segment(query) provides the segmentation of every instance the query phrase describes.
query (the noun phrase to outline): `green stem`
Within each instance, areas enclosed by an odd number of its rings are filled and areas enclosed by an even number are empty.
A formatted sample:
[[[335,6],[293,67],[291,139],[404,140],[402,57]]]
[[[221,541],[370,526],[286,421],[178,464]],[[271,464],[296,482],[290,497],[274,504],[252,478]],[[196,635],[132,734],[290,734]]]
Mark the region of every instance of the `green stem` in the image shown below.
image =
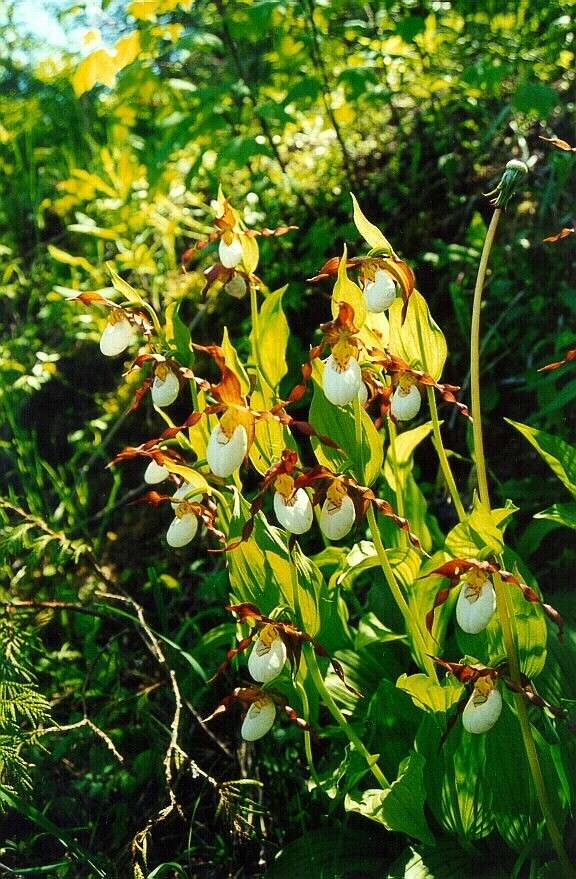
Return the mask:
[[[497,208],[494,213],[487,232],[479,265],[474,294],[471,333],[471,404],[473,423],[474,455],[480,499],[490,510],[490,499],[482,433],[480,387],[480,322],[482,298],[488,263],[496,232],[502,211]],[[562,836],[551,808],[527,711],[525,700],[520,693],[515,693],[514,699],[525,751],[536,794],[552,845],[567,877],[575,877],[576,873],[564,848]],[[512,624],[512,618],[506,586],[499,577],[495,575],[494,583],[498,613],[511,679],[517,686],[521,686],[521,673]]]
[[[575,877],[576,873],[564,848],[563,838],[555,819],[548,796],[530,723],[525,698],[519,693],[515,693],[513,698],[515,703],[524,746],[537,797],[553,847],[567,877]],[[521,675],[512,626],[512,621],[506,584],[496,574],[494,581],[497,605],[508,662],[511,680],[517,685],[521,686]]]
[[[442,439],[435,395],[433,387],[427,387],[427,393],[430,412],[433,426],[434,446],[437,453],[441,469],[447,486],[454,504],[459,521],[463,521],[466,515],[463,504],[458,491]]]
[[[399,516],[405,519],[405,511],[404,498],[399,473],[396,451],[397,431],[395,423],[391,417],[388,417],[388,426],[390,442],[390,455],[392,467],[394,475],[395,485],[396,509]],[[407,540],[407,535],[403,535],[405,536]]]
[[[311,742],[311,735],[309,730],[304,730],[304,743],[306,759],[312,776],[317,787],[320,788],[320,781],[316,771],[313,756]],[[301,698],[302,706],[302,714],[304,719],[308,724],[310,719],[309,702],[304,682],[297,677],[295,682]]]
[[[474,454],[480,499],[486,506],[490,507],[490,501],[484,452],[481,417],[480,382],[480,324],[482,296],[489,257],[502,211],[498,207],[494,212],[485,239],[477,276],[474,293],[471,330],[471,407],[473,423]]]
[[[453,501],[459,520],[462,521],[466,515],[455,481],[443,443],[440,428],[435,394],[433,388],[428,386],[427,389],[427,394],[433,426],[434,445],[445,481]],[[417,332],[418,336],[423,370],[429,372],[426,359],[424,342],[422,334],[422,329],[419,321],[417,321]]]
[[[379,561],[386,580],[395,601],[403,617],[407,630],[417,642],[426,671],[433,680],[437,681],[436,669],[432,660],[428,654],[424,638],[419,625],[419,621],[414,616],[399,586],[393,571],[385,548],[382,542],[375,515],[371,504],[367,511],[367,518]]]
[[[363,437],[362,422],[362,410],[359,398],[356,394],[353,401],[353,405],[355,420],[355,443],[359,453],[360,461],[360,472],[356,474],[359,482],[364,483],[365,476],[364,475]]]
[[[390,787],[389,783],[381,770],[375,762],[372,756],[352,727],[347,721],[341,712],[327,689],[317,664],[316,657],[312,645],[305,645],[307,664],[316,687],[322,700],[341,729],[360,754],[364,757],[373,775],[383,789]]]

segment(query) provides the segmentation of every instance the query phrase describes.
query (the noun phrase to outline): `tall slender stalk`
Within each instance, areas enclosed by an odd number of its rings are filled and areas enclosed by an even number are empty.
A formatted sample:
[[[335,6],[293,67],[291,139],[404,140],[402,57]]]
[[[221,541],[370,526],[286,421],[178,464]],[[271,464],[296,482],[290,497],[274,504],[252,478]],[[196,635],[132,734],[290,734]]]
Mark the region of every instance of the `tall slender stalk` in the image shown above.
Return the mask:
[[[418,643],[424,665],[427,673],[433,680],[437,681],[436,669],[432,660],[428,654],[423,635],[418,621],[409,606],[396,579],[385,548],[382,542],[375,515],[371,504],[367,511],[367,519],[378,558],[387,583],[394,599],[403,617],[407,629]]]
[[[390,455],[392,467],[394,475],[395,485],[396,510],[399,516],[405,519],[405,509],[403,491],[400,482],[399,472],[396,449],[397,433],[396,424],[392,418],[388,416],[388,425],[390,444]]]
[[[482,433],[480,383],[480,324],[482,297],[488,263],[496,232],[502,212],[501,208],[497,207],[488,228],[482,252],[475,286],[471,330],[471,405],[473,421],[474,455],[480,500],[490,509],[490,499]],[[564,848],[563,839],[551,807],[524,698],[520,693],[515,693],[513,697],[530,772],[540,807],[552,845],[561,864],[566,877],[576,877],[576,871],[572,865]],[[494,581],[498,615],[507,656],[510,677],[516,685],[521,686],[521,670],[514,635],[506,584],[496,575]]]
[[[384,789],[390,786],[385,776],[366,747],[341,712],[327,689],[317,664],[316,658],[312,645],[305,645],[307,666],[310,670],[312,678],[323,702],[349,740],[355,747],[365,760],[370,770],[380,785]]]

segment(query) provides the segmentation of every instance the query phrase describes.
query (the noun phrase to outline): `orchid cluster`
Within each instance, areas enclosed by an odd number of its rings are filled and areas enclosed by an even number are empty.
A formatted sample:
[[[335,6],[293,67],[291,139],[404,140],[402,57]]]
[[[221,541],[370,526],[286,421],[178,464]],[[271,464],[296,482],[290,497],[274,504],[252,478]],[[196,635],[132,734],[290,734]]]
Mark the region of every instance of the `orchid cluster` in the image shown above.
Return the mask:
[[[242,582],[229,609],[248,630],[229,650],[215,677],[227,672],[237,656],[250,648],[247,667],[253,682],[233,688],[207,720],[225,713],[235,704],[243,708],[241,738],[252,743],[271,730],[279,708],[309,737],[308,699],[302,699],[302,718],[281,691],[271,687],[289,663],[296,690],[306,686],[299,671],[302,649],[306,646],[306,665],[319,695],[382,786],[384,776],[336,706],[315,663],[317,657],[328,661],[344,686],[359,698],[361,694],[347,683],[342,665],[315,637],[322,626],[301,606],[296,555],[317,521],[325,545],[338,542],[363,529],[369,536],[386,585],[406,624],[407,641],[414,660],[425,670],[431,689],[443,698],[447,691],[436,675],[440,666],[467,688],[445,733],[460,715],[465,733],[480,735],[492,729],[504,707],[501,683],[516,697],[563,719],[566,713],[543,700],[515,661],[448,661],[432,654],[441,626],[449,623],[445,606],[456,588],[455,619],[460,631],[475,638],[486,654],[482,632],[502,630],[509,649],[508,590],[518,590],[531,608],[542,611],[562,630],[562,618],[517,572],[508,572],[494,546],[502,536],[484,495],[467,513],[459,496],[441,435],[436,398],[471,420],[469,408],[457,398],[460,387],[440,381],[447,353],[445,341],[416,285],[414,273],[354,202],[355,225],[370,248],[366,255],[330,257],[309,284],[331,283],[331,318],[318,327],[318,338],[302,368],[302,379],[282,398],[278,386],[288,370],[285,361],[279,365],[275,334],[286,318],[279,310],[283,290],[271,293],[256,274],[259,236],[286,235],[293,227],[257,231],[249,229],[220,192],[211,229],[183,256],[186,267],[196,257],[214,253],[217,260],[204,271],[204,292],[214,295],[222,290],[238,299],[249,292],[252,323],[250,363],[244,365],[225,331],[221,344],[195,343],[174,307],[165,323],[137,291],[113,274],[113,286],[125,299],[120,305],[99,292],[79,294],[78,301],[110,309],[99,345],[105,356],[119,356],[139,339],[142,345],[127,372],[141,371],[142,379],[130,408],[134,412],[148,395],[168,426],[160,435],[118,453],[111,464],[143,458],[144,502],[172,509],[166,536],[167,545],[178,550],[195,541],[201,528],[211,535],[232,569],[235,555],[251,548],[268,563],[266,552],[256,545],[263,528],[283,549],[282,563],[295,579],[289,594],[275,581],[274,592]],[[399,454],[404,448],[404,465],[418,441],[431,431],[441,470],[463,529],[480,508],[493,537],[470,547],[472,528],[467,533],[466,554],[440,550],[429,559],[432,541],[412,526],[406,514]],[[401,548],[417,572],[407,584],[391,562],[383,533],[397,550]],[[514,166],[495,192],[498,207],[508,200],[524,171]],[[174,423],[167,411],[186,390],[191,395],[192,409],[182,423]],[[448,581],[425,605],[417,600],[423,580],[440,577]],[[216,366],[220,378],[213,382],[197,374],[196,357]],[[241,484],[250,466],[258,473],[258,487],[248,500]],[[388,488],[397,495],[395,507],[374,485],[391,468]],[[293,414],[312,386],[314,394],[307,421]],[[425,400],[432,421],[411,431],[406,425],[421,414]],[[300,437],[310,438],[316,463],[298,446]],[[271,331],[265,323],[280,320]]]

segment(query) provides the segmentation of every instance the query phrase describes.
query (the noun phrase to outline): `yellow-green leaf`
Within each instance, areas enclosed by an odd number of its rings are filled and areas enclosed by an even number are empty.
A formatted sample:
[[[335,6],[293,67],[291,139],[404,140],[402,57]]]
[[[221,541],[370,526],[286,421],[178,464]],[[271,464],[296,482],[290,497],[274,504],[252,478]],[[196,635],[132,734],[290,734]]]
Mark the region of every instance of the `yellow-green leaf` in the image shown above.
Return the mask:
[[[286,351],[290,333],[288,324],[282,308],[282,298],[287,286],[284,286],[266,297],[259,312],[258,327],[258,336],[255,342],[257,346],[260,363],[265,376],[264,384],[270,383],[275,389],[287,372],[286,357]],[[277,400],[266,400],[272,403]]]
[[[250,381],[245,369],[238,356],[237,351],[230,340],[227,327],[224,327],[223,337],[221,345],[224,352],[225,363],[236,375],[240,382],[242,394],[247,395],[250,389]]]
[[[259,247],[256,239],[245,234],[241,234],[240,238],[242,246],[243,255],[242,260],[245,270],[248,274],[252,274],[257,267],[259,259]]]
[[[346,264],[348,259],[346,243],[345,243],[342,257],[339,264],[338,271],[337,280],[334,287],[332,297],[332,313],[335,319],[339,312],[339,303],[343,301],[351,305],[354,310],[354,323],[359,330],[364,323],[367,311],[363,294],[357,284],[350,280],[347,274]]]
[[[389,253],[393,253],[393,248],[381,231],[365,217],[354,194],[350,193],[353,202],[354,222],[358,230],[366,242],[373,248],[381,248],[386,249]]]
[[[62,263],[76,267],[82,268],[88,272],[93,276],[99,276],[100,273],[98,269],[90,264],[90,263],[85,257],[72,255],[50,244],[48,246],[48,250],[52,258]]]
[[[413,291],[405,320],[402,325],[402,302],[399,298],[394,302],[388,312],[390,328],[389,347],[392,353],[406,360],[413,368],[422,370],[428,373],[437,381],[441,376],[447,355],[447,344],[443,333],[432,317],[425,299],[418,291]]]

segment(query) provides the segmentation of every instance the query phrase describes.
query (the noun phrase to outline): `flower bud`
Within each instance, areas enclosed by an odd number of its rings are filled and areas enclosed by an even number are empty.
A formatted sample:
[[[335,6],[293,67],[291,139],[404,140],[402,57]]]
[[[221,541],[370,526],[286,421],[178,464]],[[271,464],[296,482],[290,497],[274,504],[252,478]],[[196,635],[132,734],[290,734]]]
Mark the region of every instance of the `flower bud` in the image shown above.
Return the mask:
[[[339,506],[327,496],[322,508],[319,523],[321,530],[327,538],[334,541],[339,540],[347,535],[350,531],[355,521],[356,515],[354,504],[350,497],[345,493],[340,499]]]
[[[476,634],[486,628],[496,610],[496,597],[493,584],[479,571],[477,576],[468,575],[469,581],[463,583],[456,605],[456,619],[463,631],[470,634]]]
[[[235,428],[230,438],[219,424],[212,431],[209,440],[207,450],[207,462],[213,474],[223,478],[230,476],[241,464],[248,451],[248,437],[245,427],[239,424]]]
[[[154,485],[164,481],[169,475],[169,470],[152,459],[146,469],[144,475],[144,481],[148,484]]]
[[[100,339],[100,349],[102,354],[108,357],[114,357],[120,354],[128,348],[132,341],[134,333],[132,325],[126,317],[117,312],[113,311],[104,330]]]
[[[364,287],[364,295],[366,302],[367,310],[372,313],[378,313],[387,310],[395,300],[396,296],[396,285],[391,276],[382,270],[377,270],[374,281],[368,281]]]
[[[275,704],[271,698],[263,694],[259,699],[251,704],[244,719],[241,729],[242,738],[246,741],[254,741],[259,739],[265,735],[271,728],[274,722],[276,712],[276,708]]]
[[[223,238],[220,239],[219,248],[219,258],[222,265],[227,268],[233,268],[241,262],[243,255],[242,243],[238,237],[234,236],[228,245]]]
[[[421,398],[419,390],[415,384],[411,384],[407,389],[403,388],[400,384],[396,389],[391,399],[391,415],[398,421],[409,421],[417,415],[421,406]]]
[[[179,381],[177,375],[170,370],[165,370],[161,371],[157,370],[151,389],[151,394],[154,404],[159,407],[166,407],[171,405],[176,399],[179,393],[180,387]]]
[[[190,511],[181,516],[176,516],[171,523],[166,534],[166,539],[169,546],[176,548],[183,547],[194,539],[198,530],[198,520],[196,515]]]
[[[248,670],[253,679],[258,682],[267,683],[279,675],[283,668],[287,658],[287,652],[285,644],[275,631],[273,627],[268,625],[261,631],[256,639],[248,660]]]
[[[293,534],[301,535],[310,529],[313,519],[313,511],[311,502],[307,493],[303,488],[298,488],[291,497],[287,499],[278,491],[275,492],[274,499],[274,508],[275,514],[281,526]]]
[[[469,732],[475,734],[485,733],[492,728],[498,719],[502,710],[502,696],[491,679],[487,677],[478,680],[474,686],[474,690],[463,711],[462,720],[464,728]]]
[[[241,299],[246,295],[247,287],[245,279],[241,275],[237,274],[223,287],[227,294],[236,299]]]
[[[326,398],[335,405],[343,406],[351,402],[358,393],[362,384],[362,378],[360,366],[354,356],[350,356],[345,366],[341,366],[332,353],[325,361],[323,375],[323,388]]]

